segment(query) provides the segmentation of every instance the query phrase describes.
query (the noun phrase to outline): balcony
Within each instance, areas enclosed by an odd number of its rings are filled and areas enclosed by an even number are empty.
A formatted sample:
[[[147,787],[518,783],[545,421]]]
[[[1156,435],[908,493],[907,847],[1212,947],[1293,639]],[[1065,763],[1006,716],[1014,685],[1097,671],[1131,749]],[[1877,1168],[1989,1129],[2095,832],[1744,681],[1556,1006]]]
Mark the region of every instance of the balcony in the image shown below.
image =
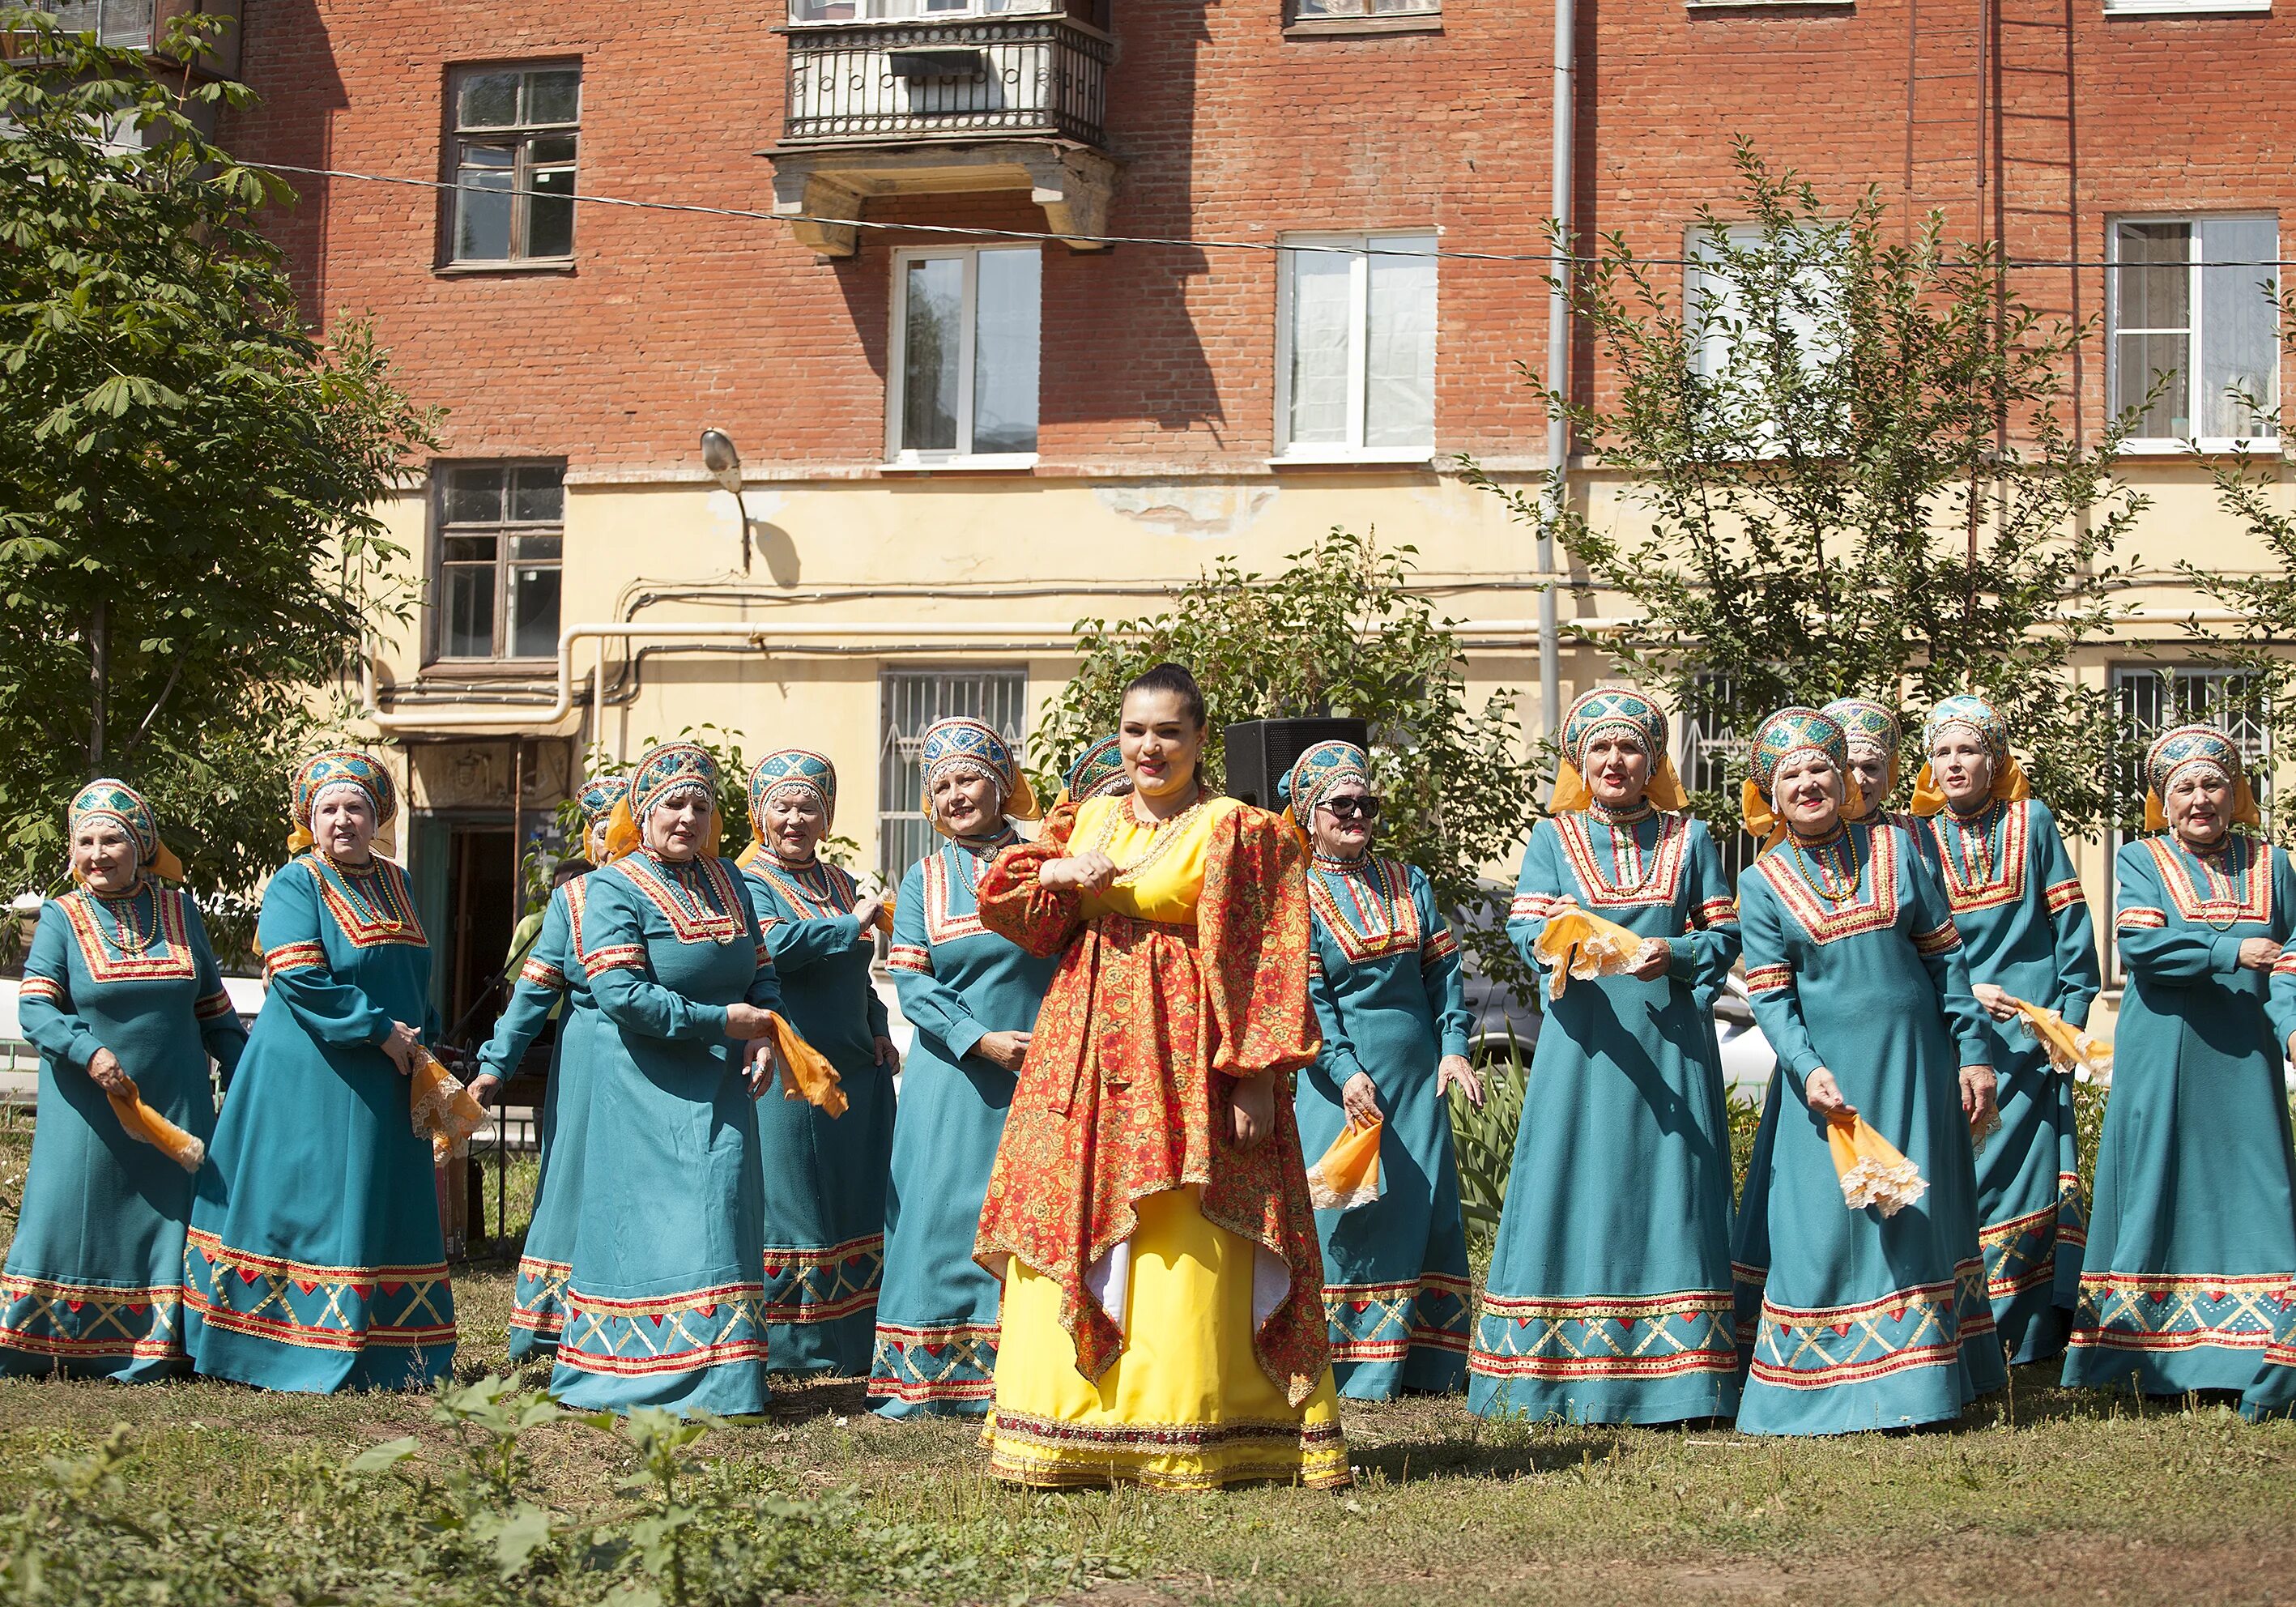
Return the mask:
[[[1078,18],[1048,11],[1014,15],[1009,0],[994,14],[824,21],[803,20],[796,7],[819,5],[822,0],[797,0],[790,27],[785,128],[780,143],[765,152],[775,167],[775,212],[789,222],[798,239],[824,256],[850,256],[857,243],[853,220],[870,196],[1025,188],[1046,210],[1050,233],[1084,236],[1103,234],[1116,166],[1103,150],[1106,79],[1116,45],[1108,33]],[[1093,249],[1095,241],[1070,239],[1077,249]]]

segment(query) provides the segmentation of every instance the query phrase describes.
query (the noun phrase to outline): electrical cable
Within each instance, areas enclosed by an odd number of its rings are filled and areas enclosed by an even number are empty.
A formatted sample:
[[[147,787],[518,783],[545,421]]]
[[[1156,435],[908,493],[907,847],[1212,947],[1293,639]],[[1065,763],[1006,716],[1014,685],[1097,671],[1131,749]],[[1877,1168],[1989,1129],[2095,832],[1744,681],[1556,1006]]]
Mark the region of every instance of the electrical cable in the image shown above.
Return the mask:
[[[1512,253],[1386,248],[1372,242],[1361,245],[1225,240],[1186,237],[1063,234],[980,226],[827,217],[575,193],[558,198],[582,204],[787,224],[808,223],[873,230],[1044,243],[1070,242],[1243,251],[1426,258],[1546,266],[1562,259],[1586,266],[1603,266],[1603,258],[1571,253]],[[268,172],[368,182],[447,193],[503,196],[511,193],[492,187],[354,170],[234,159],[238,166]],[[2101,269],[2195,266],[2189,264],[2124,264],[2108,260],[2004,258],[2000,266],[2013,270]],[[2205,261],[2196,266],[2210,269],[2296,266],[2296,258]],[[1712,258],[1635,256],[1630,261],[1639,266],[1711,267]]]

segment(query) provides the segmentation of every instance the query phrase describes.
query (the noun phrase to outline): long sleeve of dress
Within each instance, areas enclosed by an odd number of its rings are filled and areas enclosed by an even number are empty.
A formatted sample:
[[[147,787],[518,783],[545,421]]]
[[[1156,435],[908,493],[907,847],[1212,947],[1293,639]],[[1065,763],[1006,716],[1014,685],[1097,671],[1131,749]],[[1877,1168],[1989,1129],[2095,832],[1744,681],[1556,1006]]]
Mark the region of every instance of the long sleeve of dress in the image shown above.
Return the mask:
[[[1939,872],[1930,860],[1916,853],[1909,839],[1899,857],[1907,881],[1914,915],[1914,942],[1936,988],[1948,1030],[1960,1048],[1959,1062],[1963,1067],[1992,1066],[1994,1039],[1985,1012],[1973,995],[1965,954]]]
[[[1750,869],[1741,882],[1740,914],[1747,988],[1757,1022],[1776,1057],[1778,1071],[1795,1101],[1807,1103],[1806,1078],[1823,1067],[1804,1019],[1784,929],[1785,913],[1759,868]]]
[[[731,878],[737,898],[743,907],[748,939],[754,945],[757,955],[757,970],[744,1001],[761,1009],[780,1012],[783,996],[780,972],[767,939],[753,888],[747,877],[736,872]]]
[[[1429,879],[1416,866],[1409,869],[1413,897],[1418,911],[1422,931],[1421,975],[1431,1017],[1436,1027],[1441,1056],[1467,1056],[1470,1052],[1473,1017],[1464,1002],[1464,962],[1458,941],[1438,906]]]
[[[892,938],[892,967],[895,987],[904,1015],[916,1030],[939,1045],[952,1061],[960,1061],[973,1051],[988,1030],[970,1013],[962,994],[931,972],[931,945],[924,915],[924,868],[922,860],[906,873],[896,901]],[[882,1034],[886,1029],[873,1019],[873,1030]]]
[[[198,990],[195,1011],[203,1045],[217,1067],[224,1084],[228,1086],[247,1042],[247,1032],[232,1004],[197,906],[187,895],[182,898],[187,936],[193,948]]]
[[[1740,955],[1742,943],[1735,902],[1726,879],[1716,843],[1703,823],[1693,820],[1688,823],[1685,869],[1688,880],[1690,929],[1672,944],[1669,974],[1689,986],[1701,1010],[1710,1007]]]
[[[850,914],[800,919],[776,918],[764,927],[765,941],[777,967],[785,972],[798,972],[847,953],[863,936],[859,923]]]
[[[258,944],[264,953],[270,997],[277,997],[308,1031],[323,1042],[379,1046],[390,1037],[396,1020],[354,984],[335,978],[324,953],[323,916],[315,875],[304,863],[291,862],[274,875],[265,892],[258,926]]]
[[[1312,1062],[1320,1046],[1320,1034],[1307,988],[1311,922],[1303,847],[1291,828],[1264,811],[1244,806],[1229,811],[1208,843],[1198,914],[1198,937],[1209,1009],[1213,1020],[1212,1069],[1234,1078],[1292,1073]]]
[[[586,972],[601,1014],[622,1029],[652,1038],[708,1042],[726,1042],[727,1007],[697,1003],[658,983],[652,978],[638,897],[621,876],[600,875],[586,908]]]
[[[1311,914],[1311,943],[1314,957],[1308,972],[1308,994],[1323,1037],[1323,1049],[1306,1074],[1324,1084],[1332,1099],[1339,1100],[1346,1085],[1355,1075],[1367,1071],[1355,1048],[1340,1008],[1331,973],[1346,968],[1347,961],[1324,928]]]
[[[477,1055],[481,1073],[506,1078],[516,1070],[567,990],[569,968],[574,963],[570,950],[570,906],[566,888],[554,890],[523,959],[509,1002],[494,1031]]]
[[[2036,869],[2042,878],[2052,928],[2058,982],[2056,996],[2047,1004],[2073,1026],[2085,1026],[2103,981],[2094,925],[2087,899],[2053,815],[2037,799],[2030,806],[2029,835],[2038,850]]]
[[[1067,857],[1075,814],[1057,809],[1042,834],[1033,840],[1013,844],[1001,850],[981,875],[977,894],[979,911],[985,926],[1037,957],[1052,958],[1061,955],[1082,927],[1081,893],[1074,888],[1046,888],[1038,880],[1037,872],[1046,861]]]
[[[2149,846],[2142,841],[2124,846],[2116,860],[2116,934],[2124,969],[2154,984],[2185,987],[2207,978],[2230,979],[2237,972],[2240,936],[2169,918],[2169,901]]]
[[[45,1053],[84,1072],[101,1044],[85,1021],[74,1012],[70,987],[70,954],[75,941],[68,929],[68,917],[55,902],[44,904],[26,962],[18,1007],[20,1026],[27,1039]]]
[[[2265,1004],[2278,1052],[2285,1054],[2292,1035],[2296,1035],[2296,951],[2290,940],[2296,929],[2296,865],[2284,851],[2274,847],[2272,874],[2274,892],[2272,935],[2284,946],[2270,973]]]
[[[1576,887],[1558,853],[1554,827],[1544,819],[1535,824],[1525,852],[1505,928],[1509,939],[1535,975],[1544,976],[1544,967],[1533,951],[1547,921],[1560,902],[1576,899]]]

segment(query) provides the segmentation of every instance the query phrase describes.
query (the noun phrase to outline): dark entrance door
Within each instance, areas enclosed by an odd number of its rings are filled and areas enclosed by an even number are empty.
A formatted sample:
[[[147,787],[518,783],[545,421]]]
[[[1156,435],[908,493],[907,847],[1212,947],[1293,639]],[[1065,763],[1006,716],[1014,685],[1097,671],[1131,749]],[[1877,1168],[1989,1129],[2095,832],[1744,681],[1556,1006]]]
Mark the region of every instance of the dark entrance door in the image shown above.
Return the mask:
[[[456,824],[450,828],[447,900],[449,931],[447,954],[441,957],[449,976],[444,1025],[450,1032],[471,1017],[457,1037],[465,1046],[483,1042],[504,998],[499,988],[492,987],[501,973],[514,929],[512,898],[516,868],[514,835],[507,827]]]

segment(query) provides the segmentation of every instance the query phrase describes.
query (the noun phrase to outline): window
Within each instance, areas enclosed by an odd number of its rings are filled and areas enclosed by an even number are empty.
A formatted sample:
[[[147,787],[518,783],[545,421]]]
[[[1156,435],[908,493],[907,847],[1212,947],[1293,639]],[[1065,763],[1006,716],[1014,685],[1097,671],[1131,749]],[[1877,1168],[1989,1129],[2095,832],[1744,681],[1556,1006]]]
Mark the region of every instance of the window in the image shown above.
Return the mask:
[[[1789,288],[1778,301],[1779,335],[1791,345],[1801,375],[1816,376],[1839,348],[1843,266],[1834,254],[1839,242],[1831,227],[1789,229],[1773,240],[1758,224],[1692,231],[1685,277],[1685,316],[1694,372],[1710,384],[1707,398],[1719,432],[1742,438],[1745,455],[1763,457],[1783,453],[1786,417],[1790,417],[1796,439],[1816,451],[1847,422],[1798,405],[1819,403],[1822,393],[1816,387],[1779,386],[1771,359],[1772,331],[1754,319],[1748,289],[1782,284]]]
[[[2109,316],[2113,408],[2140,410],[2134,438],[2156,448],[2197,439],[2202,447],[2226,448],[2236,439],[2267,440],[2278,399],[2277,268],[2269,265],[2280,255],[2276,217],[2120,220],[2112,226]]]
[[[441,660],[538,659],[555,655],[559,635],[563,500],[562,467],[550,464],[492,464],[445,467],[437,471],[439,536],[433,589],[435,658]]]
[[[896,253],[893,265],[892,360],[889,365],[888,455],[895,463],[1024,457],[1037,450],[1040,306],[1040,254],[1029,247],[907,250]]]
[[[2128,818],[2139,816],[2146,784],[2143,772],[2144,751],[2161,732],[2184,722],[2206,719],[2220,726],[2234,739],[2248,766],[2249,780],[2259,808],[2269,821],[2271,772],[2267,709],[2261,707],[2253,685],[2244,673],[2228,669],[2148,666],[2115,666],[2112,679],[2119,706],[2121,739],[2120,806]],[[2108,881],[2103,931],[2112,980],[2120,981],[2118,946],[2112,939],[2111,915],[2116,894]],[[2126,835],[2116,831],[2106,850],[2107,876]]]
[[[1751,742],[1734,729],[1734,722],[1745,717],[1734,676],[1710,672],[1698,675],[1680,716],[1680,778],[1686,791],[1717,791],[1734,797],[1743,777]],[[1757,843],[1744,830],[1731,830],[1714,833],[1725,872],[1732,889],[1755,857]]]
[[[792,23],[890,20],[931,20],[986,15],[1059,13],[1064,11],[1063,0],[789,0],[788,20]]]
[[[2103,10],[2108,16],[2131,15],[2217,14],[2238,12],[2269,12],[2272,0],[2104,0]]]
[[[879,864],[883,885],[889,891],[897,890],[907,869],[932,849],[936,836],[923,812],[920,755],[923,733],[936,720],[958,715],[978,718],[997,729],[1019,751],[1026,726],[1026,672],[1020,668],[956,671],[885,671],[882,676],[881,752],[879,779]]]
[[[1290,15],[1293,21],[1310,21],[1329,19],[1356,19],[1396,16],[1425,16],[1440,12],[1439,0],[1291,0]]]
[[[62,0],[52,7],[61,29],[67,32],[93,32],[103,45],[149,48],[154,33],[155,0]]]
[[[1342,461],[1353,458],[1424,458],[1434,447],[1437,238],[1431,234],[1288,236],[1279,255],[1278,452],[1288,460]]]
[[[581,70],[578,65],[542,68],[487,68],[458,70],[452,80],[454,196],[450,260],[456,264],[564,260],[571,256]]]

